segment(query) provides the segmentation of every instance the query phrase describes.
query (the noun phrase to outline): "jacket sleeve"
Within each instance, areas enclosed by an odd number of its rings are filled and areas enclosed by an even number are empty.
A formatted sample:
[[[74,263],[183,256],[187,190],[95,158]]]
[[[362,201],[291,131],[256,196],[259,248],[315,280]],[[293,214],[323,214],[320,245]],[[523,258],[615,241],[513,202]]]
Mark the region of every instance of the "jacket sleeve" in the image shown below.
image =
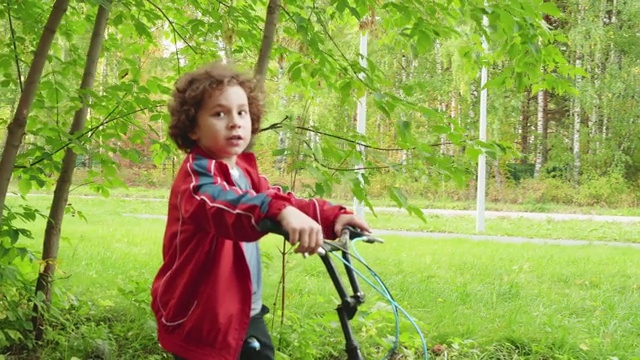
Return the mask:
[[[323,230],[324,239],[333,240],[338,236],[335,232],[335,222],[339,215],[346,214],[353,214],[346,207],[339,205],[334,205],[327,201],[319,198],[307,199],[298,198],[291,192],[284,192],[279,186],[272,186],[264,176],[260,176],[260,189],[264,191],[277,193],[290,199],[292,205],[319,223]]]
[[[184,190],[180,202],[180,211],[181,217],[193,219],[195,224],[202,224],[203,230],[213,231],[222,238],[246,242],[256,241],[266,234],[258,226],[259,222],[265,219],[275,220],[279,214],[286,206],[293,205],[293,200],[275,189],[259,192],[252,190],[241,190],[233,184],[229,184],[214,172],[214,161],[203,161],[199,159],[189,163],[188,168],[190,179],[189,187]]]

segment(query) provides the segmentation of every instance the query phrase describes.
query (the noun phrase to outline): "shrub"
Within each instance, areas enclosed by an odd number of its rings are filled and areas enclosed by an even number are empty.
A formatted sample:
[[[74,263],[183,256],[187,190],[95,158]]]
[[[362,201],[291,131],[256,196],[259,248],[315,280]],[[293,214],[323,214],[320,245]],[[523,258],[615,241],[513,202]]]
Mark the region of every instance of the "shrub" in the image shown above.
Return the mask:
[[[625,207],[632,206],[635,202],[635,197],[630,187],[622,176],[616,174],[612,174],[607,176],[595,177],[587,179],[579,188],[576,198],[576,204],[582,206],[620,207]]]

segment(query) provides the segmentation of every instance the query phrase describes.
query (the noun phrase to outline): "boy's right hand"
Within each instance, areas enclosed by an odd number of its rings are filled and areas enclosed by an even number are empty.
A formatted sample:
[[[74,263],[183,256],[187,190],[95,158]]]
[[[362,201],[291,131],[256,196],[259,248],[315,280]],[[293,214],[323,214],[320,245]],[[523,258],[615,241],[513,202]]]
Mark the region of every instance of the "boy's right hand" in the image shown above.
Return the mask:
[[[289,241],[291,245],[299,244],[293,252],[302,253],[315,254],[323,242],[323,235],[321,226],[314,220],[293,206],[287,206],[279,213],[277,220],[282,226],[285,231],[289,234]]]

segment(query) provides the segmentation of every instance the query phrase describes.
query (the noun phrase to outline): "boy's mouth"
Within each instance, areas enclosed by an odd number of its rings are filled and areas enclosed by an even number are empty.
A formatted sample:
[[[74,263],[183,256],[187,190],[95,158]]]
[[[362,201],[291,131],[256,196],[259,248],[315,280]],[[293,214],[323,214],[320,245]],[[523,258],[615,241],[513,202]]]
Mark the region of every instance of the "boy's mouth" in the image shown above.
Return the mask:
[[[227,138],[229,140],[241,140],[244,138],[240,135],[233,135]]]

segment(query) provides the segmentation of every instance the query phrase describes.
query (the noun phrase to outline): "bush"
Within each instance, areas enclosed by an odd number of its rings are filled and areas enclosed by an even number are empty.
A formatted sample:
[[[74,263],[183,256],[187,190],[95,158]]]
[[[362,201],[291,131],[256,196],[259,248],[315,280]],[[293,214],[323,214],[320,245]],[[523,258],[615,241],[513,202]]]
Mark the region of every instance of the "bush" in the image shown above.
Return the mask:
[[[14,265],[4,265],[0,264],[0,354],[6,350],[14,350],[20,348],[21,351],[27,350],[33,347],[32,334],[31,313],[32,300],[30,283],[22,274],[20,270]]]
[[[613,174],[608,176],[596,177],[588,179],[579,187],[576,198],[576,205],[583,206],[618,207],[629,207],[635,205],[635,196],[626,181],[619,174]]]

